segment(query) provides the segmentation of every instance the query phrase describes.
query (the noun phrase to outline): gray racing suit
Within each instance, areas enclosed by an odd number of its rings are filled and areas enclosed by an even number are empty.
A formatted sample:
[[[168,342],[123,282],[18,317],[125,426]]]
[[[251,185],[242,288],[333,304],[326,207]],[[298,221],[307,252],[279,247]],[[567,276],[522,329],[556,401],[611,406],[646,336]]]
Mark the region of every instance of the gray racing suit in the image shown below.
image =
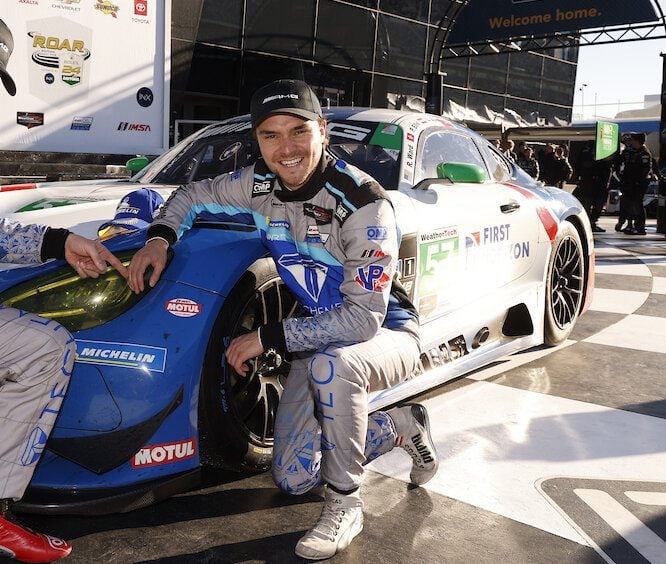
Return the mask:
[[[175,191],[149,229],[147,237],[160,236],[173,244],[200,214],[213,214],[254,224],[274,260],[280,276],[300,303],[303,314],[261,327],[259,335],[265,350],[270,348],[295,353],[276,419],[273,476],[279,487],[291,493],[302,493],[324,481],[343,491],[359,487],[365,462],[393,448],[396,436],[391,419],[381,411],[368,418],[367,393],[400,383],[415,371],[419,354],[417,314],[395,277],[399,242],[393,207],[384,190],[362,171],[325,153],[308,183],[293,192],[283,187],[262,160],[242,170],[182,187]]]
[[[52,320],[0,305],[0,418],[0,499],[20,499],[30,480],[54,424],[68,385],[76,352],[74,340],[67,330]],[[67,231],[34,225],[23,225],[0,218],[0,261],[24,264],[37,264],[48,258],[61,258]]]

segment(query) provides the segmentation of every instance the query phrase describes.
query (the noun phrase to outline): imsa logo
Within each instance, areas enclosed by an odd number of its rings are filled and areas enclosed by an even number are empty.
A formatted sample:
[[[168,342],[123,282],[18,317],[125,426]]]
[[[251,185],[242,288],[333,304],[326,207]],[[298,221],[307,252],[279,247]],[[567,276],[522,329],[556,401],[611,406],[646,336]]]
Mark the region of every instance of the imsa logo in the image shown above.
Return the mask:
[[[193,457],[197,454],[196,449],[196,442],[194,438],[177,442],[154,445],[144,447],[135,454],[131,462],[132,468],[138,468],[154,466],[173,463]]]
[[[143,132],[150,132],[151,128],[149,124],[145,124],[124,122],[120,122],[117,128],[118,131]]]

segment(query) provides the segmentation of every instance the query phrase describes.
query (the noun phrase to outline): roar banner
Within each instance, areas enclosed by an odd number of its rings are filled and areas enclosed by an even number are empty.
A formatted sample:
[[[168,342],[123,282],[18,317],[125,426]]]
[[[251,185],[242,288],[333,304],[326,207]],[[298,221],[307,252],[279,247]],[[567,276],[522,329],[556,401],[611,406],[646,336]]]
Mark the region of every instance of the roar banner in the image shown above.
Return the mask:
[[[0,149],[15,150],[133,154],[158,154],[166,149],[168,141],[170,31],[170,2],[162,0],[4,0],[0,17]]]

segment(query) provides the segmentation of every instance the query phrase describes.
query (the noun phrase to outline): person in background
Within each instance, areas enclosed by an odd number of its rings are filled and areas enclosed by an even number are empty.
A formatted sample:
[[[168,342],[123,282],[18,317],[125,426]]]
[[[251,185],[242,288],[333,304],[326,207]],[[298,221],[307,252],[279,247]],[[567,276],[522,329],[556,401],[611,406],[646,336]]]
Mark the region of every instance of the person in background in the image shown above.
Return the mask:
[[[69,332],[55,321],[0,305],[0,449],[0,554],[19,561],[35,563],[50,562],[66,556],[71,552],[71,545],[66,541],[30,530],[22,526],[11,513],[11,505],[23,496],[53,427],[67,389],[76,353],[75,341]],[[65,229],[56,229],[41,225],[24,225],[1,218],[0,223],[0,262],[20,264],[36,264],[51,259],[64,259],[82,277],[97,277],[107,271],[107,262],[127,278],[127,271],[120,261],[100,243],[69,232]]]
[[[565,146],[560,145],[555,148],[555,156],[557,163],[557,167],[556,186],[563,188],[564,184],[572,178],[573,174],[573,169],[566,155]]]
[[[533,149],[526,144],[522,146],[515,163],[526,172],[531,177],[536,180],[539,178],[539,164],[534,155]]]
[[[131,259],[128,282],[133,292],[143,291],[145,269],[154,266],[149,285],[154,286],[165,268],[167,249],[191,226],[197,212],[208,210],[253,221],[283,280],[301,304],[294,316],[265,325],[232,339],[226,350],[227,363],[241,376],[249,375],[247,361],[269,351],[281,355],[291,353],[293,358],[276,416],[272,473],[277,487],[296,496],[324,484],[324,505],[317,523],[297,542],[295,553],[309,560],[327,559],[347,547],[363,528],[363,502],[360,495],[365,463],[399,445],[413,458],[410,479],[416,486],[425,483],[437,472],[438,458],[431,439],[426,408],[415,403],[368,415],[368,393],[390,387],[412,376],[420,355],[418,315],[396,276],[399,236],[393,207],[387,193],[374,179],[326,151],[326,125],[318,98],[305,82],[294,80],[277,80],[257,90],[251,100],[251,123],[262,157],[255,164],[235,172],[183,186],[173,193],[148,231],[148,241]]]
[[[652,174],[652,156],[649,150],[645,145],[646,137],[645,133],[630,133],[629,138],[631,149],[627,158],[621,175],[622,199],[626,196],[628,200],[629,215],[634,221],[633,228],[629,227],[623,230],[624,234],[635,235],[645,235],[646,212],[643,206],[643,199]]]
[[[510,139],[506,139],[504,147],[504,152],[505,156],[512,160],[512,161],[516,163],[517,155],[514,149],[515,145],[514,141]]]
[[[608,189],[612,168],[612,157],[599,161],[595,160],[594,142],[590,141],[581,152],[576,163],[577,185],[572,193],[582,204],[589,218],[593,232],[606,232],[597,224],[608,196]]]

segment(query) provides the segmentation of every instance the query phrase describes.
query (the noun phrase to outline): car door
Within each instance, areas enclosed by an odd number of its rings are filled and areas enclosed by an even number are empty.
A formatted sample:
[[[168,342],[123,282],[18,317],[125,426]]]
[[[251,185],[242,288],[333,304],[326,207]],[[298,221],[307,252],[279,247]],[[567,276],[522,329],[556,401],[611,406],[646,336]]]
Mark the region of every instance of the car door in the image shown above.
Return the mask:
[[[533,258],[532,249],[537,244],[538,230],[534,209],[525,196],[508,186],[497,182],[473,137],[461,129],[441,127],[427,127],[419,134],[414,165],[415,192],[414,197],[415,212],[419,220],[417,239],[417,264],[416,303],[424,320],[436,318],[496,292],[528,271]],[[428,184],[427,179],[437,178],[437,166],[442,163],[464,163],[476,165],[486,173],[487,181],[479,183],[441,181]]]

